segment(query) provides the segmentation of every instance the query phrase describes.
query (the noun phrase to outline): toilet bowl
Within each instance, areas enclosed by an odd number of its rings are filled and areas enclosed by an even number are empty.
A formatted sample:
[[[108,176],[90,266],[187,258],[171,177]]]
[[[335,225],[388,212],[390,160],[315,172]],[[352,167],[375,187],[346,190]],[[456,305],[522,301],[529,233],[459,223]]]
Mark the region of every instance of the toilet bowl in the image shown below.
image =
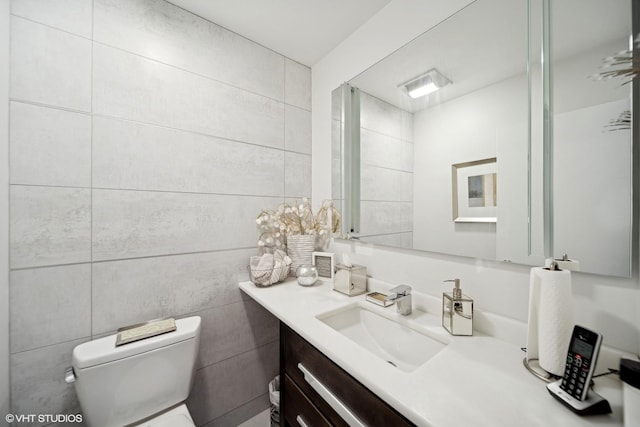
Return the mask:
[[[80,344],[73,350],[72,365],[75,386],[85,422],[89,427],[121,427],[127,425],[135,425],[149,427],[191,427],[195,425],[184,402],[188,396],[193,382],[195,364],[199,346],[201,323],[199,316],[175,320],[176,327],[175,331],[116,347],[117,334]]]

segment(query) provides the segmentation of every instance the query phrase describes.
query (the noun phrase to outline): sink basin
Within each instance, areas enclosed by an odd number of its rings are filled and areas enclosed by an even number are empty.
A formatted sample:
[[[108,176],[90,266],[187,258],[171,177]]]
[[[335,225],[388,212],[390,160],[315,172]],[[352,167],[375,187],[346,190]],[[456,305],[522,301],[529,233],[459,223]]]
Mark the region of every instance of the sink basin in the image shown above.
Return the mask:
[[[402,371],[410,372],[416,369],[442,350],[446,345],[439,341],[395,321],[371,311],[364,307],[358,305],[340,310],[321,314],[316,317],[335,330]]]

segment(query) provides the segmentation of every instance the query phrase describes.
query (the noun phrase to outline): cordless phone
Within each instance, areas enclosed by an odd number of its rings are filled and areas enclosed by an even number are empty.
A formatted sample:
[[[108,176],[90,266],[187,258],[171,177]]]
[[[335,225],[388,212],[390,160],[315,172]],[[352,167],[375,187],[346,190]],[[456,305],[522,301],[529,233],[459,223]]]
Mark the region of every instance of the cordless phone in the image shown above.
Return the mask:
[[[586,399],[591,380],[596,364],[602,339],[602,335],[584,328],[576,325],[573,331],[567,355],[565,369],[560,388],[576,399],[582,401]]]
[[[568,350],[564,374],[560,380],[546,386],[551,395],[573,411],[582,415],[611,413],[611,408],[607,401],[596,393],[588,393],[595,368],[602,340],[602,335],[575,324]]]

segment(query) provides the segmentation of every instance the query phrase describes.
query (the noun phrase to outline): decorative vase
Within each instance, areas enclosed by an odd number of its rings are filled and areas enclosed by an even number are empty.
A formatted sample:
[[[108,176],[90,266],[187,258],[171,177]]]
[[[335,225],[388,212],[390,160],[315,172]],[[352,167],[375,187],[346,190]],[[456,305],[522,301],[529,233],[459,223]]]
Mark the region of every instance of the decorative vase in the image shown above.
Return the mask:
[[[315,249],[316,237],[315,235],[292,235],[287,237],[287,252],[292,261],[290,268],[291,274],[295,275],[299,266],[312,264],[312,254]]]

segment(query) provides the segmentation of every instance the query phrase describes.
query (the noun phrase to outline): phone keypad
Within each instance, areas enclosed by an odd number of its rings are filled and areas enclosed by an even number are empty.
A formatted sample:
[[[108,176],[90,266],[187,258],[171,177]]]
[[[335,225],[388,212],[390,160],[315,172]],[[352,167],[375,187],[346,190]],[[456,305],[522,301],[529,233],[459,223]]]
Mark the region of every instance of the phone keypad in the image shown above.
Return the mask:
[[[568,354],[566,363],[565,372],[560,388],[578,400],[582,400],[583,392],[587,384],[587,376],[588,378],[590,364],[588,359],[584,359],[581,355],[577,354],[576,355]]]

